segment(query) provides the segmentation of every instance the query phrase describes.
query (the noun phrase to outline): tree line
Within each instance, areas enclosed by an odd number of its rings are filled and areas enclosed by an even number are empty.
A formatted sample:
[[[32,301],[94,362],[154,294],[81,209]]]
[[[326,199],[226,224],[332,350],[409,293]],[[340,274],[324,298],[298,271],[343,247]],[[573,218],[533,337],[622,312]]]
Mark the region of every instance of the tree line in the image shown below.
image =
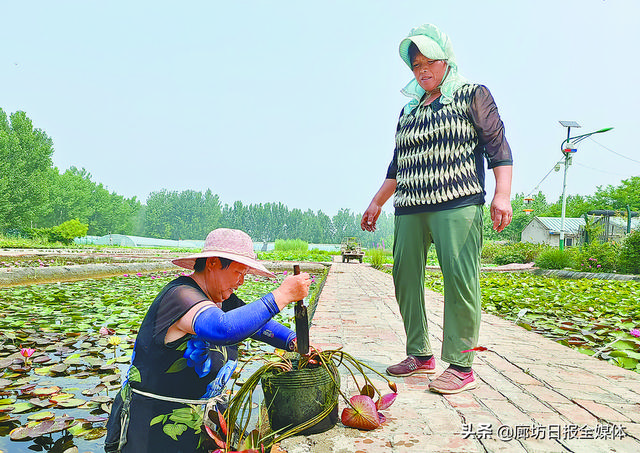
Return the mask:
[[[363,232],[359,227],[361,215],[342,208],[332,217],[321,211],[291,209],[279,202],[244,205],[240,200],[230,204],[223,204],[217,195],[210,190],[203,192],[188,190],[179,192],[162,189],[151,193],[144,204],[135,197],[127,198],[107,189],[100,183],[93,181],[91,174],[84,169],[72,167],[62,172],[52,165],[53,143],[44,131],[36,128],[24,112],[18,111],[9,116],[0,108],[0,230],[9,233],[27,233],[34,228],[52,228],[74,218],[88,226],[88,235],[100,236],[111,233],[116,233],[168,239],[203,239],[210,230],[219,227],[244,229],[255,241],[274,241],[278,239],[301,239],[311,243],[340,243],[343,237],[357,237],[366,246],[391,245],[393,236],[393,215],[383,211],[378,221],[378,230],[374,233]],[[633,177],[616,186],[599,187],[593,196],[568,196],[566,217],[577,217],[592,209],[624,210],[628,204],[633,210],[640,211],[640,177]],[[548,203],[541,191],[526,205],[524,194],[517,194],[512,201],[514,212],[513,220],[503,233],[497,234],[492,230],[487,206],[485,210],[484,226],[485,238],[519,241],[522,230],[532,218],[523,209],[533,209],[533,216],[560,216],[561,202]]]
[[[98,236],[114,233],[170,239],[204,239],[208,232],[220,226],[245,230],[255,241],[274,241],[278,239],[301,239],[313,243],[340,243],[343,236],[359,236],[370,245],[392,243],[393,217],[385,213],[380,216],[378,232],[364,236],[359,227],[360,215],[343,208],[332,217],[321,211],[291,209],[279,202],[247,205],[238,200],[230,205],[225,204],[210,190],[203,192],[188,190],[180,192],[163,189],[151,193],[144,204],[135,197],[127,198],[108,190],[100,183],[93,181],[89,171],[72,167],[62,172],[52,164],[53,142],[42,129],[35,128],[25,112],[19,111],[8,116],[0,109],[0,228],[1,232],[26,235],[35,228],[52,228],[74,218],[89,226],[86,234]]]

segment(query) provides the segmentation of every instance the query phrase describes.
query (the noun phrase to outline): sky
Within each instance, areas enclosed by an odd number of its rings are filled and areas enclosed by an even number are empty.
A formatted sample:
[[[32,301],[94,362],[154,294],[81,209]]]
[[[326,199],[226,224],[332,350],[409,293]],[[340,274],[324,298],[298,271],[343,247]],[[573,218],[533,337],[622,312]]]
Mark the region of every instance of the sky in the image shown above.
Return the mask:
[[[583,127],[571,130],[571,136],[614,126],[613,130],[582,141],[567,174],[567,194],[593,195],[598,186],[618,185],[621,180],[640,175],[640,154],[635,133],[640,132],[640,62],[636,57],[640,43],[640,3],[636,0],[470,0],[214,1],[0,1],[0,107],[8,114],[21,110],[54,141],[53,164],[62,172],[72,166],[84,168],[110,191],[145,202],[151,191],[212,190],[224,204],[281,202],[289,207],[335,214],[341,208],[361,214],[384,179],[393,151],[396,120],[407,99],[399,91],[413,76],[398,55],[398,45],[414,26],[433,22],[451,37],[461,73],[472,81],[488,86],[496,101],[514,157],[512,195],[542,192],[551,203],[561,197],[563,171],[548,173],[562,157],[560,147],[568,133],[559,120],[576,121]],[[494,190],[492,173],[486,178],[489,202]],[[384,209],[392,212],[391,200]]]

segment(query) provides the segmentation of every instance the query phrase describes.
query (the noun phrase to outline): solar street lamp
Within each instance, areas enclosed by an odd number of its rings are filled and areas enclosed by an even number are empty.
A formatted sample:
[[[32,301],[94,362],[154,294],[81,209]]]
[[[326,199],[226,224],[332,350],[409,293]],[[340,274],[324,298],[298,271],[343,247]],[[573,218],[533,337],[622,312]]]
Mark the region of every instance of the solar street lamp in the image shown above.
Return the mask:
[[[559,121],[562,126],[567,128],[567,139],[562,142],[561,146],[561,150],[564,156],[564,172],[562,198],[561,224],[560,233],[559,249],[564,251],[565,239],[565,231],[564,227],[565,223],[566,205],[566,184],[568,167],[571,163],[572,155],[577,152],[579,142],[595,134],[606,132],[614,128],[611,127],[602,129],[573,137],[570,136],[571,127],[578,128],[582,127],[577,122],[573,121]]]

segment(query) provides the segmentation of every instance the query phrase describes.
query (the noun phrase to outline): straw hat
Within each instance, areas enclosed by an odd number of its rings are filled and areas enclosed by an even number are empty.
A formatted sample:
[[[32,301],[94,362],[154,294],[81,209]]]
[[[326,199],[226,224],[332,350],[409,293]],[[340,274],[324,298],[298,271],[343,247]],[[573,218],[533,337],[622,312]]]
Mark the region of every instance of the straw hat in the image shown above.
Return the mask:
[[[269,277],[275,277],[275,275],[269,271],[259,262],[253,248],[253,243],[249,235],[240,230],[223,228],[219,228],[210,232],[207,237],[201,253],[193,254],[185,257],[172,260],[172,264],[188,269],[193,269],[197,258],[219,257],[228,259],[245,265],[249,267],[249,273]]]

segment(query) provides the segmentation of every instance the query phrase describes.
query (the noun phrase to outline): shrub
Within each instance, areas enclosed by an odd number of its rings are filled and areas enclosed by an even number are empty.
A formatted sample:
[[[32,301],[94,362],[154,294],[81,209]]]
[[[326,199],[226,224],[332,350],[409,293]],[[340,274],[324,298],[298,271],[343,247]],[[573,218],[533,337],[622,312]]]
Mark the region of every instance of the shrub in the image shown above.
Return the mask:
[[[275,241],[274,248],[275,251],[292,252],[308,252],[308,243],[302,240],[298,239],[294,239],[282,240],[278,239]]]
[[[50,234],[50,239],[53,241],[58,241],[67,244],[71,244],[76,237],[82,237],[86,235],[88,230],[88,225],[82,223],[77,219],[72,219],[52,228]]]
[[[386,261],[386,252],[379,248],[368,249],[366,255],[368,259],[367,259],[371,264],[372,267],[376,269],[381,269]]]
[[[481,255],[481,261],[489,263],[493,263],[496,255],[504,246],[505,244],[504,242],[490,241],[485,241],[482,248]]]
[[[632,274],[640,274],[640,231],[633,231],[625,237],[620,248],[619,259],[619,270],[621,273]]]
[[[600,272],[611,273],[616,271],[618,267],[618,255],[619,245],[613,242],[608,242],[602,243],[595,241],[581,247],[576,260],[576,269],[585,272]]]
[[[503,265],[513,263],[525,263],[534,262],[537,256],[547,247],[543,244],[536,244],[524,242],[503,245],[501,249],[497,251],[494,257],[493,262],[498,265]]]
[[[34,228],[31,232],[34,240],[38,241],[59,242],[65,244],[71,244],[76,237],[82,237],[86,235],[88,230],[88,225],[82,223],[77,219],[73,219],[51,228]]]
[[[574,260],[572,254],[569,250],[561,250],[554,248],[548,248],[539,254],[535,261],[536,266],[542,269],[563,269],[567,267],[573,267]]]

